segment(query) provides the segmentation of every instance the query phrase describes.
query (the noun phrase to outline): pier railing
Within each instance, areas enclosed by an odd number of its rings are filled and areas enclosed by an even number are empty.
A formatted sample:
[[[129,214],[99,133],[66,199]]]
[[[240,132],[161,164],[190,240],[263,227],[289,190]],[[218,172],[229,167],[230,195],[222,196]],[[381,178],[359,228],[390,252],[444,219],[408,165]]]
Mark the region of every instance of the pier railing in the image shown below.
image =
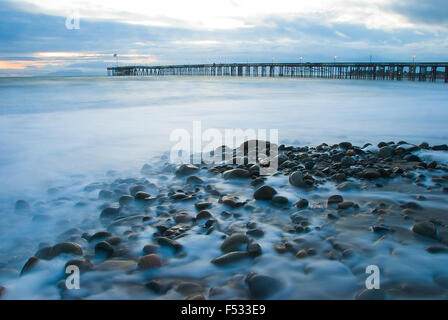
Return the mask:
[[[172,75],[179,76],[183,75],[192,76],[198,75],[207,76],[285,77],[314,78],[344,79],[400,80],[423,81],[440,81],[448,82],[448,62],[434,62],[402,63],[398,62],[364,63],[357,63],[336,62],[332,63],[225,63],[178,65],[140,66],[119,66],[106,68],[109,76],[157,76]]]

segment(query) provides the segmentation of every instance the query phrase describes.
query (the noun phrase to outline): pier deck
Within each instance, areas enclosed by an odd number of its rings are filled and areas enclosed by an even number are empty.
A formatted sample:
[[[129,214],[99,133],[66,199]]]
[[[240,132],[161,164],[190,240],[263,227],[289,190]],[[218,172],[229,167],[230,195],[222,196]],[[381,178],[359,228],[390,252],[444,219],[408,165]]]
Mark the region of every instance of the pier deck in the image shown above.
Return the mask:
[[[192,76],[198,75],[207,76],[285,77],[314,78],[343,79],[399,80],[422,81],[443,81],[448,83],[448,62],[420,62],[416,63],[408,62],[389,62],[359,63],[336,62],[332,63],[224,63],[202,64],[178,65],[140,66],[119,66],[106,68],[109,76],[155,76],[174,75],[179,76],[183,75]]]

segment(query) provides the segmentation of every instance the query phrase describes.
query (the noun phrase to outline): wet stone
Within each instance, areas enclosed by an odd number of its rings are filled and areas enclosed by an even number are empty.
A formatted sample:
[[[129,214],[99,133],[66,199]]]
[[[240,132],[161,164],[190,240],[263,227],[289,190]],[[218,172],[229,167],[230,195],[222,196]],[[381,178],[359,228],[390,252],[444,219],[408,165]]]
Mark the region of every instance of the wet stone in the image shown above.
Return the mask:
[[[144,256],[139,259],[138,264],[139,269],[144,270],[160,267],[162,266],[162,265],[161,261],[158,255],[154,254],[149,254]]]
[[[264,185],[256,190],[254,194],[254,198],[257,200],[272,200],[273,196],[278,192],[275,189],[267,185]]]
[[[239,248],[240,246],[249,242],[249,240],[247,236],[241,233],[235,233],[225,239],[221,246],[221,250],[225,252],[228,252],[233,251]]]

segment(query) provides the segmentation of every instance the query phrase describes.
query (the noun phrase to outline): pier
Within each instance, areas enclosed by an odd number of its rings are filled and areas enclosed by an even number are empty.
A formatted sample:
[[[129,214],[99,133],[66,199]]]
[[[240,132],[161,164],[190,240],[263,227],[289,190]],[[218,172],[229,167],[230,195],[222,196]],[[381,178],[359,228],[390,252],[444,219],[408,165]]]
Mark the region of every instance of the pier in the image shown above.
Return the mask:
[[[143,66],[122,66],[108,67],[107,72],[109,76],[206,76],[263,77],[282,77],[305,78],[348,79],[393,80],[426,81],[443,81],[448,83],[448,62],[420,62],[416,63],[410,62],[405,63],[399,62],[380,62],[358,63],[335,62],[331,63],[224,63],[202,64],[176,65]]]

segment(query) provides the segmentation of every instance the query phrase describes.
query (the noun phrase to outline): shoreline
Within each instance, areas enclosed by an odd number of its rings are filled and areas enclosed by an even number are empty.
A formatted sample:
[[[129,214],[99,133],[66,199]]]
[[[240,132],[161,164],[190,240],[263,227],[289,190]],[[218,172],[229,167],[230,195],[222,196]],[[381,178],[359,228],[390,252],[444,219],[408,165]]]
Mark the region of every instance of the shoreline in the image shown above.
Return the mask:
[[[110,182],[92,183],[84,187],[76,194],[66,195],[64,190],[54,189],[54,201],[29,203],[22,199],[16,203],[15,216],[26,222],[28,228],[42,228],[42,238],[38,241],[17,238],[20,255],[6,262],[3,255],[0,275],[2,298],[19,300],[27,283],[35,283],[33,296],[40,290],[47,291],[56,299],[88,298],[203,299],[353,299],[448,298],[448,273],[442,269],[448,261],[448,167],[446,163],[426,160],[417,156],[422,152],[446,153],[448,146],[411,145],[404,142],[357,146],[344,142],[331,146],[323,144],[313,147],[279,146],[278,171],[267,177],[259,177],[260,164],[232,165],[221,164],[177,167],[162,158],[143,166],[140,177],[111,178]],[[382,273],[382,289],[373,291],[364,289],[365,267],[376,263]],[[69,290],[64,287],[64,265],[77,265],[81,271],[81,290]],[[237,158],[247,156],[247,149],[231,150]],[[55,217],[53,212],[63,212]]]

